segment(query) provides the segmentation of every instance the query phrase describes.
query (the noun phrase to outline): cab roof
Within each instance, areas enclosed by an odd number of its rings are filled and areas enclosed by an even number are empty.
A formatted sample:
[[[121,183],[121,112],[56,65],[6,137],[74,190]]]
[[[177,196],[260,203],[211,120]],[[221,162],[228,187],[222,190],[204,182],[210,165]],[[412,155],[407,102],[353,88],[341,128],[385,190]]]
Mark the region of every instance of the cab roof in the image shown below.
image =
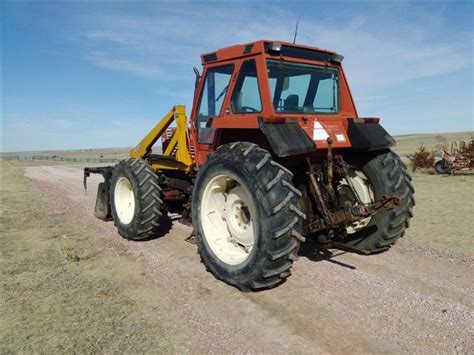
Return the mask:
[[[292,56],[303,57],[306,59],[311,59],[324,61],[325,56],[329,62],[337,53],[336,52],[324,49],[281,41],[263,40],[256,41],[244,44],[240,44],[222,48],[215,51],[206,53],[201,55],[202,64],[205,65],[212,63],[235,59],[252,55],[267,53],[270,51],[273,44],[280,45],[283,57],[287,52]]]

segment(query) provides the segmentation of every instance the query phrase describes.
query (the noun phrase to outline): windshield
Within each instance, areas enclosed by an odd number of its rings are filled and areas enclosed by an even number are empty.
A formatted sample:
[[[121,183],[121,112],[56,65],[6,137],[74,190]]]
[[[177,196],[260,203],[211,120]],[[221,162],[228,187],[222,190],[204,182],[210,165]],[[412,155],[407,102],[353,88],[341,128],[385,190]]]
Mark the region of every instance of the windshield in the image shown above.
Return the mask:
[[[275,112],[280,113],[337,113],[339,105],[338,72],[336,68],[332,68],[320,66],[295,63],[278,60],[268,60],[267,63],[269,82]]]

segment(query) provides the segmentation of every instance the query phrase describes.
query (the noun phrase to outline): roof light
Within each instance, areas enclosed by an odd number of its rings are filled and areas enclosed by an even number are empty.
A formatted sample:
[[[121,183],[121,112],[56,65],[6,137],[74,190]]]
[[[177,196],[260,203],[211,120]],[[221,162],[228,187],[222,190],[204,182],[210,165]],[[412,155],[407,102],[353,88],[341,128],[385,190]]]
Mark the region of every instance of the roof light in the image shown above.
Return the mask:
[[[281,50],[282,45],[281,42],[270,42],[269,44],[268,42],[268,47],[267,47],[269,51],[280,52]]]
[[[344,56],[340,54],[335,53],[331,55],[331,59],[332,61],[337,63],[341,63],[344,58]]]

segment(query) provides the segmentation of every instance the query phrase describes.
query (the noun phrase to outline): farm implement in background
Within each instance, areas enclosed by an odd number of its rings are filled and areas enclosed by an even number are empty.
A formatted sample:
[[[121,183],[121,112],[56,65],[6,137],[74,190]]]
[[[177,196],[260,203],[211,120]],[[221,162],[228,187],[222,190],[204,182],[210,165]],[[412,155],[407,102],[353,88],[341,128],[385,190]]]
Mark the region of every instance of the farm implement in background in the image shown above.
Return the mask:
[[[437,173],[441,174],[474,173],[474,140],[472,140],[467,143],[464,141],[456,142],[452,142],[450,150],[447,149],[446,144],[438,145],[437,147],[441,152],[441,158],[434,166]]]

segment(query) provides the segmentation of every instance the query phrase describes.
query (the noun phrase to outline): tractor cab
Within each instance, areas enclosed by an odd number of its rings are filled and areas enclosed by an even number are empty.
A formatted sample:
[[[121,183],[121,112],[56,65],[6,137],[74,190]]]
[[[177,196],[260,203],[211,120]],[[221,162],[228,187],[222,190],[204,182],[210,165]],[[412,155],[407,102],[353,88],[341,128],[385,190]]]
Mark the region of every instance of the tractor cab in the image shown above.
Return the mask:
[[[249,129],[259,129],[264,123],[297,123],[310,139],[320,147],[327,147],[327,138],[332,135],[335,148],[351,147],[347,134],[347,118],[357,118],[357,112],[341,64],[343,56],[330,51],[288,43],[261,40],[247,44],[228,47],[201,56],[204,71],[197,85],[191,117],[192,134],[200,152],[197,157],[198,164],[203,163],[208,153],[229,140],[229,135],[245,136],[250,133]],[[269,144],[264,134],[256,134],[260,144]],[[315,144],[306,141],[306,146]]]

